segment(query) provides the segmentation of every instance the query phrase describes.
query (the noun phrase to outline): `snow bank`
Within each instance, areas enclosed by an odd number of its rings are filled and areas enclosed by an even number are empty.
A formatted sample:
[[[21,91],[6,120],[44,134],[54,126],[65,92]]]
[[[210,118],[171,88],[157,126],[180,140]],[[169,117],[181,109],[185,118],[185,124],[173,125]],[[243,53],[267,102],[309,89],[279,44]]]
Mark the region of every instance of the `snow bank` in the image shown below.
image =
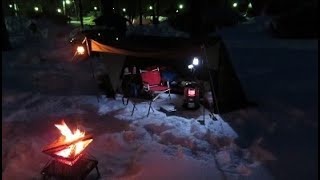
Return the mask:
[[[132,26],[128,26],[128,28],[126,34],[127,36],[136,35],[152,36],[167,37],[181,37],[188,38],[190,35],[187,33],[181,31],[177,31],[166,22],[162,22],[157,25],[152,25],[154,24],[149,25],[145,25],[139,26],[141,25]]]
[[[44,41],[48,43],[48,41],[59,36],[64,32],[64,31],[72,29],[68,26],[63,26],[57,25],[53,23],[49,20],[44,18],[36,19],[30,19],[26,17],[18,16],[6,16],[5,18],[5,22],[9,35],[10,41],[13,47],[19,47],[25,45],[29,43],[41,42]],[[35,24],[37,28],[37,30],[35,33],[31,31],[29,27],[31,23]],[[67,34],[62,34],[64,36]]]
[[[318,131],[318,65],[318,43],[317,39],[274,38],[268,30],[271,17],[255,17],[246,23],[238,25],[232,28],[219,29],[217,33],[221,36],[229,56],[234,69],[239,79],[248,100],[257,104],[258,106],[229,113],[223,117],[235,123],[233,124],[244,130],[240,132],[240,137],[249,142],[258,137],[264,137],[265,141],[265,147],[271,148],[281,156],[272,169],[276,172],[280,168],[278,175],[280,179],[304,178],[308,177],[310,179],[317,176],[317,171],[312,164],[316,163],[316,157],[312,150],[317,151],[317,145],[316,141],[309,141],[311,138],[317,140],[316,135]],[[299,143],[290,140],[293,139],[299,139]],[[293,161],[299,161],[299,164],[292,164]],[[302,146],[301,142],[306,142]],[[290,154],[287,152],[290,148]]]
[[[167,116],[160,112],[156,112],[157,115],[136,119],[124,114],[131,109],[123,105],[121,101],[103,98],[98,103],[95,96],[77,96],[73,97],[63,96],[52,96],[21,94],[17,94],[16,98],[9,96],[4,96],[6,105],[11,104],[11,109],[8,116],[3,117],[4,130],[3,139],[5,152],[3,156],[4,160],[4,178],[36,178],[40,176],[41,169],[48,159],[41,151],[42,147],[60,135],[53,124],[59,122],[63,117],[67,122],[80,124],[81,128],[94,135],[94,141],[89,147],[89,153],[95,156],[99,162],[99,167],[102,178],[145,179],[152,177],[161,179],[166,178],[184,178],[188,179],[214,177],[220,179],[221,173],[215,166],[213,143],[208,136],[214,139],[220,136],[234,138],[236,134],[222,119],[217,116],[217,120],[213,121],[207,115],[205,126],[194,120],[175,116]],[[26,144],[31,144],[28,149],[24,148]],[[11,153],[20,155],[12,157]],[[146,106],[141,113],[145,114]],[[19,174],[12,173],[20,171]],[[115,117],[122,117],[121,120]],[[40,131],[35,131],[36,127]]]
[[[38,41],[41,39],[46,39],[48,36],[48,27],[45,26],[45,22],[44,24],[43,21],[37,21],[29,19],[25,17],[10,16],[6,16],[8,17],[5,17],[5,22],[9,35],[10,41],[14,47],[21,44],[25,43],[26,40],[31,41]],[[38,32],[34,33],[33,34],[29,28],[31,22],[35,23],[38,29]]]

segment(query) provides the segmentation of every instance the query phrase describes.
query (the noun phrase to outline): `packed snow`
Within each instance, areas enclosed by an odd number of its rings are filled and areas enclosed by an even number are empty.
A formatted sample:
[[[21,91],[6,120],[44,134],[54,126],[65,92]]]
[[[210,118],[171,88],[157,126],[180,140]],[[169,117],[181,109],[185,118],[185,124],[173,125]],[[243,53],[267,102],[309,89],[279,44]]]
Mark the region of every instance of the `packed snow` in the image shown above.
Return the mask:
[[[271,21],[271,17],[263,16],[254,18],[243,24],[240,24],[235,27],[221,29],[217,32],[222,38],[235,71],[240,81],[248,100],[257,104],[257,106],[246,109],[242,109],[222,116],[226,120],[230,119],[233,122],[232,127],[241,126],[245,124],[249,124],[243,133],[238,132],[241,139],[246,133],[248,138],[257,137],[263,137],[263,144],[268,144],[268,148],[279,158],[275,161],[273,173],[277,179],[317,179],[318,169],[318,136],[318,39],[293,39],[277,38],[273,37],[269,30],[268,26]]]
[[[165,21],[155,25],[152,24],[140,26],[142,25],[136,25],[128,26],[128,29],[126,34],[127,36],[136,35],[149,36],[168,37],[182,37],[186,38],[190,37],[190,34],[185,32],[179,31],[175,29],[171,26],[169,24],[167,21]]]
[[[99,162],[98,166],[102,179],[236,179],[240,178],[255,179],[273,179],[259,159],[254,156],[253,149],[241,149],[232,142],[239,135],[219,115],[210,113],[207,109],[203,115],[203,107],[195,111],[183,111],[179,114],[170,116],[158,110],[161,105],[170,104],[181,106],[181,96],[172,94],[172,99],[168,99],[167,95],[161,96],[153,105],[154,111],[146,117],[148,104],[144,102],[137,104],[137,109],[131,117],[132,103],[123,106],[120,93],[114,100],[103,95],[99,95],[96,83],[92,79],[88,60],[75,63],[71,63],[72,51],[65,38],[71,28],[59,27],[48,23],[49,31],[47,38],[33,42],[16,42],[16,46],[13,51],[3,52],[2,57],[3,72],[2,113],[2,178],[7,180],[18,179],[41,179],[41,170],[51,158],[42,152],[43,147],[57,139],[61,134],[53,124],[60,123],[63,119],[70,127],[77,127],[93,135],[93,142],[89,145],[87,152],[94,156]],[[103,71],[103,59],[93,58],[95,68]],[[205,119],[204,126],[198,121]],[[92,171],[91,179],[96,175]]]

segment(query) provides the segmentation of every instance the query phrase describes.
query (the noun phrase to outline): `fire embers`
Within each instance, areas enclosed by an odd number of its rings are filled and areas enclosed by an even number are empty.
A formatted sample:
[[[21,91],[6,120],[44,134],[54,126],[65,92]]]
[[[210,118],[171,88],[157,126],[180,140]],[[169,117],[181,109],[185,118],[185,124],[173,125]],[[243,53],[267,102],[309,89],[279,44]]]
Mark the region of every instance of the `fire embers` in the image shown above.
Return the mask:
[[[92,141],[93,139],[92,135],[87,135],[82,131],[78,129],[72,132],[69,127],[68,127],[64,121],[63,120],[61,124],[55,124],[55,125],[60,131],[62,135],[55,141],[44,148],[43,152],[53,157],[57,160],[63,163],[67,164],[71,166],[76,163],[78,159],[82,156],[82,153],[86,148]]]

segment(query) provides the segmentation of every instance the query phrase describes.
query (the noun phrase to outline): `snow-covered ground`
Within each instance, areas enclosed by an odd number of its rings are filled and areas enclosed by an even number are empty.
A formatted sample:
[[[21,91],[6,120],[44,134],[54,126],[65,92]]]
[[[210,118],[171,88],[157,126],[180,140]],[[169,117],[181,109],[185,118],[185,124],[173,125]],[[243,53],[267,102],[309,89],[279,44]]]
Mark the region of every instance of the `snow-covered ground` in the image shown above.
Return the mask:
[[[228,52],[231,61],[248,99],[253,102],[257,103],[257,106],[249,109],[243,109],[223,116],[224,120],[233,122],[232,127],[240,126],[243,124],[250,124],[251,128],[241,128],[246,129],[243,133],[237,132],[242,139],[245,133],[248,137],[264,137],[264,144],[268,144],[271,151],[278,157],[273,172],[277,179],[317,179],[318,165],[317,157],[318,151],[318,74],[318,39],[288,39],[274,38],[271,33],[268,33],[268,24],[272,19],[269,17],[258,17],[252,19],[245,23],[232,28],[219,29],[218,33],[222,38]]]
[[[115,99],[110,99],[99,95],[99,103],[96,96],[97,88],[91,77],[88,61],[80,62],[75,64],[70,62],[72,55],[71,47],[65,42],[70,28],[58,27],[48,23],[49,29],[48,37],[30,42],[16,42],[18,46],[13,50],[2,54],[2,84],[2,178],[7,180],[20,179],[41,179],[40,171],[50,158],[42,152],[42,148],[60,136],[60,132],[55,128],[54,124],[59,123],[64,119],[67,124],[73,127],[78,127],[93,135],[94,139],[88,148],[88,153],[96,157],[99,162],[98,166],[101,174],[101,179],[237,179],[241,177],[245,179],[273,179],[263,165],[258,152],[268,153],[256,147],[245,149],[240,149],[233,143],[233,139],[237,137],[237,133],[218,115],[211,119],[209,111],[205,111],[205,124],[201,125],[197,120],[203,119],[202,108],[196,111],[182,111],[179,116],[168,116],[158,110],[161,105],[170,103],[181,106],[181,97],[174,95],[170,101],[165,94],[154,105],[155,112],[146,117],[148,107],[146,103],[139,103],[135,112],[131,117],[132,104],[123,106],[120,95]],[[96,70],[103,71],[103,61],[99,59],[93,59]],[[269,154],[269,159],[275,158]]]

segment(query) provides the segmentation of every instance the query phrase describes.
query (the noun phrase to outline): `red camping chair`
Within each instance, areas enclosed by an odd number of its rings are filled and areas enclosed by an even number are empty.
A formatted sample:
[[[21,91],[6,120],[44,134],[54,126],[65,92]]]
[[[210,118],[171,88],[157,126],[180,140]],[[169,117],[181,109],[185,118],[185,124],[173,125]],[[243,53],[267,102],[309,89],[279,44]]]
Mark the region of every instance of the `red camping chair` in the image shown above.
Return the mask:
[[[165,86],[162,82],[160,71],[159,68],[157,68],[149,71],[147,70],[140,70],[140,73],[143,85],[143,89],[146,93],[150,94],[152,98],[151,99],[149,103],[149,107],[147,116],[149,115],[152,103],[153,102],[163,93],[164,93],[168,92],[169,94],[170,99],[171,99],[170,92],[170,85],[168,81],[167,81]]]

